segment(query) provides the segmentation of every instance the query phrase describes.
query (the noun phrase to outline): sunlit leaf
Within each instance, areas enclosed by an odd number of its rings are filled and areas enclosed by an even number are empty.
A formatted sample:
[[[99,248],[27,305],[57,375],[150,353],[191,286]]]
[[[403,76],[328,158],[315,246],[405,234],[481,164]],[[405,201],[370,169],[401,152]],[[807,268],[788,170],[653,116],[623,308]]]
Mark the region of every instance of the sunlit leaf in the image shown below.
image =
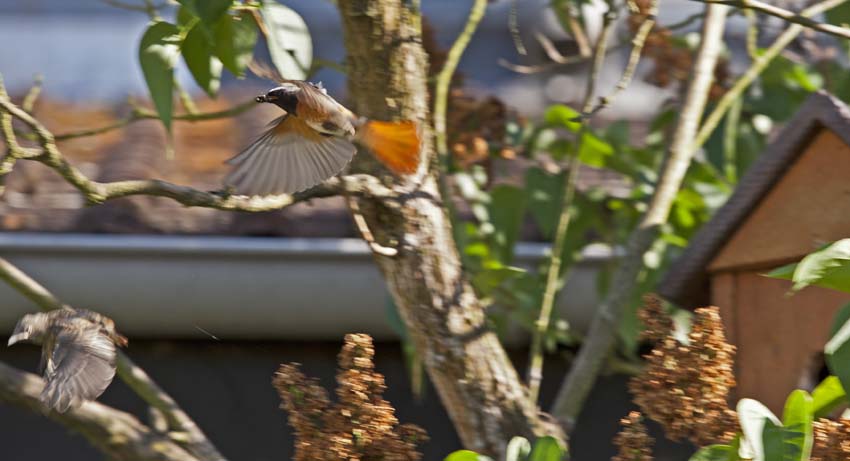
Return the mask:
[[[155,22],[149,26],[142,37],[139,48],[139,60],[150,94],[159,117],[168,131],[170,130],[172,118],[174,77],[173,70],[180,53],[179,43],[180,39],[178,28],[174,25],[166,22]]]
[[[459,450],[450,454],[446,457],[444,461],[483,461],[491,459],[479,454],[473,451],[467,450]]]
[[[775,278],[789,279],[793,281],[792,291],[797,291],[810,285],[820,286],[850,293],[850,239],[842,239],[826,246],[815,252],[811,253],[802,259],[799,263],[783,266],[774,270],[766,275]]]
[[[812,424],[814,417],[814,409],[813,398],[804,390],[795,390],[787,398],[783,414],[783,452],[785,461],[807,461],[811,452],[813,441],[813,431]]]
[[[816,418],[827,417],[837,408],[841,405],[847,403],[847,397],[840,380],[835,376],[828,376],[812,391],[813,405],[813,413]]]
[[[529,461],[561,461],[564,456],[565,451],[558,440],[550,436],[546,436],[538,439],[535,442],[531,453],[529,457]]]
[[[573,109],[565,105],[553,105],[547,109],[544,115],[544,119],[547,124],[554,126],[565,128],[576,133],[581,126],[581,123],[575,120],[580,116],[580,113]]]
[[[261,14],[269,34],[268,46],[272,61],[278,71],[284,78],[301,80],[305,79],[312,64],[313,54],[312,40],[307,26],[303,19],[292,9],[278,3],[269,1],[263,3]]]

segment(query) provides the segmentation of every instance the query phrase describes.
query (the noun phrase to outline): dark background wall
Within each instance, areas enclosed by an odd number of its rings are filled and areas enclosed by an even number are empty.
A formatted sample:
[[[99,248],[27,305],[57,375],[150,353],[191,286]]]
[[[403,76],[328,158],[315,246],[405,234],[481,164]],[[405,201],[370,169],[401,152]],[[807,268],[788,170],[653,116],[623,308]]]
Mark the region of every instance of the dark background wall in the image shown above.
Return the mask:
[[[148,341],[132,340],[128,354],[141,366],[193,417],[212,440],[231,461],[279,461],[291,459],[293,440],[284,412],[278,408],[280,401],[271,384],[272,376],[281,362],[300,362],[306,375],[318,377],[326,388],[333,389],[337,355],[341,343],[288,342]],[[103,458],[81,437],[39,415],[8,406],[0,406],[0,461],[87,461]],[[450,452],[460,448],[459,441],[433,388],[428,387],[424,398],[418,401],[413,398],[399,343],[376,343],[376,367],[386,378],[388,388],[385,397],[395,406],[400,422],[417,424],[426,429],[431,439],[424,447],[424,460],[441,460]],[[626,376],[604,376],[594,389],[571,440],[573,459],[580,461],[608,460],[614,453],[611,441],[618,428],[618,420],[632,408],[626,389]],[[105,403],[136,414],[143,422],[147,420],[146,405],[117,378],[100,400]],[[0,348],[0,361],[34,372],[39,360],[39,350],[32,345]],[[544,405],[548,405],[555,393],[558,379],[564,372],[564,361],[557,357],[550,357],[543,392]],[[656,452],[656,460],[686,460],[692,448],[659,440]],[[526,355],[525,350],[516,350],[511,354],[521,362]],[[654,427],[656,440],[663,438]]]

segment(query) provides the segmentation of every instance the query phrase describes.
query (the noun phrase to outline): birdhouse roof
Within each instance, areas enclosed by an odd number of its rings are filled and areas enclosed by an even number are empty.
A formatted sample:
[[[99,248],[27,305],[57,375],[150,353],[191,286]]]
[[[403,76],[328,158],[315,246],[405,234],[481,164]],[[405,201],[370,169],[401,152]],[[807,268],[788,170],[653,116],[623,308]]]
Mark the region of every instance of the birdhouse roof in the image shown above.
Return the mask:
[[[733,194],[708,223],[695,235],[682,255],[675,261],[658,288],[659,295],[683,307],[692,308],[710,304],[708,267],[728,241],[758,207],[773,188],[823,129],[831,131],[845,144],[850,145],[850,108],[833,96],[824,92],[818,92],[811,95],[796,114],[754,162],[739,182]]]

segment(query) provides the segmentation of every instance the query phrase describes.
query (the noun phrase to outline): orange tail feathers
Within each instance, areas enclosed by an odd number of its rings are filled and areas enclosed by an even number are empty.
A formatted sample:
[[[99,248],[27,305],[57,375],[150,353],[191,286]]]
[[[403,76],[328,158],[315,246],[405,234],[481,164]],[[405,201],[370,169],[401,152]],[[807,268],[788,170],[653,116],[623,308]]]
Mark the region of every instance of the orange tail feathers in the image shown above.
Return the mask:
[[[358,136],[361,142],[372,151],[377,158],[392,171],[397,174],[413,174],[417,169],[419,161],[420,137],[416,123],[412,121],[389,122],[375,121],[369,121],[358,131]]]

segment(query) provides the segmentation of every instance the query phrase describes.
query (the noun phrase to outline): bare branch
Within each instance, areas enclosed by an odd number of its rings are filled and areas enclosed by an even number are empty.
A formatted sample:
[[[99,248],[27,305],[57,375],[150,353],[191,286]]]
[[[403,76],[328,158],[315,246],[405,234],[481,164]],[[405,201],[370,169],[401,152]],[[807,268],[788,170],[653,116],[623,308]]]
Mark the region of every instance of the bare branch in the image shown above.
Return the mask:
[[[159,119],[158,115],[144,108],[134,108],[133,112],[125,118],[114,123],[102,127],[55,135],[55,141],[62,141],[77,138],[93,136],[101,134],[121,128],[140,120],[153,119]],[[256,107],[256,102],[252,99],[230,108],[219,111],[211,112],[200,112],[174,115],[173,120],[193,122],[204,121],[236,116],[252,108]]]
[[[24,372],[0,363],[0,401],[7,402],[43,415],[83,435],[86,439],[110,458],[128,461],[200,461],[205,459],[191,454],[172,440],[167,435],[156,432],[140,422],[135,416],[112,408],[97,402],[87,402],[77,409],[64,413],[50,412],[42,403],[39,398],[45,382],[36,375]]]
[[[444,65],[436,77],[435,94],[433,121],[438,156],[447,164],[446,158],[448,153],[446,126],[446,117],[450,83],[462,55],[465,50],[486,10],[487,0],[475,0],[470,12],[465,26],[448,52]]]
[[[757,0],[691,0],[708,4],[725,5],[742,9],[750,9],[782,19],[787,22],[793,23],[838,37],[846,39],[850,39],[850,29],[827,23],[821,23],[812,19],[807,15],[801,13],[797,13]]]
[[[657,7],[657,1],[653,1],[650,5],[646,13],[646,17],[639,27],[632,41],[632,47],[627,64],[621,77],[612,93],[607,96],[600,97],[598,105],[589,110],[583,108],[582,117],[591,116],[610,105],[620,93],[626,89],[630,84],[633,78],[642,54],[645,43],[649,35],[656,23]]]
[[[202,460],[224,460],[200,429],[169,395],[162,390],[140,367],[136,366],[126,354],[119,350],[117,356],[117,372],[120,378],[146,402],[161,411],[166,418],[172,430],[185,435],[188,449]],[[63,308],[65,306],[59,299],[43,286],[4,258],[0,257],[0,278],[45,311]]]
[[[69,183],[81,192],[89,203],[101,203],[107,200],[135,195],[143,195],[167,197],[187,206],[194,206],[233,211],[265,211],[279,209],[301,201],[335,195],[344,192],[354,195],[368,195],[373,197],[390,198],[395,196],[394,192],[381,184],[377,178],[369,175],[355,175],[332,178],[318,186],[302,193],[291,195],[286,194],[264,197],[254,197],[231,195],[226,192],[207,192],[159,180],[131,180],[103,183],[91,180],[64,158],[57,147],[53,134],[35,118],[12,103],[0,88],[0,119],[8,153],[0,164],[0,179],[13,166],[16,159],[26,159],[40,162],[55,170]],[[19,119],[34,132],[42,151],[27,150],[17,144],[15,135],[11,128],[11,117]],[[206,114],[195,114],[202,117]]]
[[[578,13],[576,10],[576,3],[569,0],[554,0],[550,5],[559,21],[562,29],[569,32],[572,37],[575,41],[579,51],[579,55],[586,58],[591,59],[592,51],[588,37],[581,23],[578,18]]]
[[[612,288],[597,310],[587,336],[571,369],[562,384],[553,407],[553,413],[568,427],[572,426],[616,339],[617,329],[625,307],[637,283],[638,276],[643,266],[643,256],[655,241],[661,226],[666,220],[674,199],[693,156],[692,144],[706,103],[722,41],[728,7],[713,4],[706,7],[706,15],[703,26],[701,43],[694,63],[693,74],[669,150],[669,155],[664,164],[650,204],[639,225],[631,234],[626,245],[626,254],[618,266],[613,277]]]

